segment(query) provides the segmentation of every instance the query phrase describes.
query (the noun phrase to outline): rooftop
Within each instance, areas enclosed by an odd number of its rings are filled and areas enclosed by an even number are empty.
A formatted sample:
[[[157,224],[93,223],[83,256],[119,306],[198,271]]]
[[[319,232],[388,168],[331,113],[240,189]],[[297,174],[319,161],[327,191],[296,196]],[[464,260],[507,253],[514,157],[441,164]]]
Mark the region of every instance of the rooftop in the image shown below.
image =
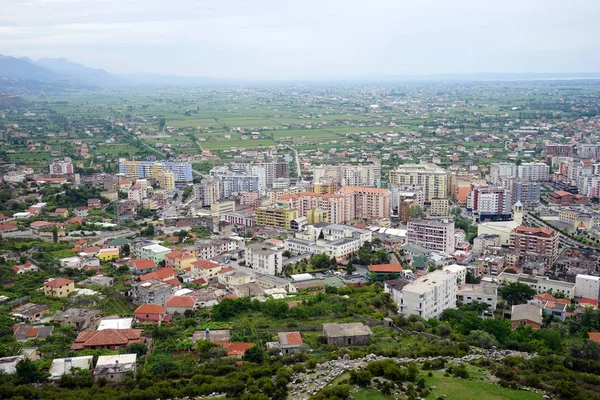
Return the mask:
[[[347,323],[343,324],[333,323],[327,323],[323,324],[323,327],[326,337],[339,337],[358,336],[371,335],[372,332],[368,326],[359,322],[354,323]]]

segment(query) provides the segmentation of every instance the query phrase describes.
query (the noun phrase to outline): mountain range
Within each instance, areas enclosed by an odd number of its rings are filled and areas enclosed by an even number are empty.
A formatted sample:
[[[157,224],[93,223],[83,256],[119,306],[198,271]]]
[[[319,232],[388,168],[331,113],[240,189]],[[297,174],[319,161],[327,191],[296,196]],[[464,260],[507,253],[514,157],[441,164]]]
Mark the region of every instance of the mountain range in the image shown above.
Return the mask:
[[[72,62],[64,58],[44,58],[34,61],[26,57],[17,58],[0,54],[0,89],[13,87],[38,85],[42,87],[61,88],[94,87],[143,85],[153,85],[192,86],[209,84],[248,83],[252,80],[225,80],[202,77],[187,77],[153,74],[127,74],[119,75],[111,74],[102,69],[94,69],[78,63]],[[434,80],[473,81],[505,81],[528,80],[579,79],[600,79],[600,73],[481,73],[477,74],[441,74],[419,75],[376,76],[335,79],[332,80],[344,82],[405,81],[430,81]],[[311,81],[316,83],[329,81],[333,79],[311,79],[309,80],[293,80],[299,82]],[[255,82],[269,83],[269,81],[260,80]]]

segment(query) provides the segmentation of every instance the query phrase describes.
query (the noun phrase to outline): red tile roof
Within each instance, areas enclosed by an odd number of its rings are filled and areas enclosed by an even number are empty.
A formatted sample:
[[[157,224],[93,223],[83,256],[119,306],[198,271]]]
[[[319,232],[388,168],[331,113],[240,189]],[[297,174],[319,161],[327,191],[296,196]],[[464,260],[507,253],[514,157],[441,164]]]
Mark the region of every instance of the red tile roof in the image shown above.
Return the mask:
[[[193,308],[195,304],[195,301],[193,297],[189,296],[172,296],[167,302],[167,307],[186,307]]]
[[[8,224],[1,224],[0,227],[0,231],[6,231],[10,230],[17,229],[17,227],[16,225]]]
[[[303,341],[301,336],[299,332],[290,332],[285,334],[285,336],[287,340],[287,344],[292,345],[299,345],[303,344]]]
[[[204,269],[211,269],[216,268],[220,266],[220,264],[214,261],[208,260],[199,260],[192,262],[191,265]]]
[[[229,356],[236,355],[243,355],[246,351],[247,350],[253,347],[254,347],[254,343],[229,343],[231,344],[225,346],[227,353]]]
[[[74,283],[74,281],[64,278],[57,278],[53,280],[45,283],[44,286],[49,287],[56,288],[60,287]]]
[[[402,272],[402,269],[401,264],[380,264],[376,265],[369,265],[368,267],[369,271],[373,272],[390,273],[397,273]]]
[[[139,306],[134,312],[134,314],[162,314],[166,313],[166,307],[159,305],[147,304],[146,304]]]
[[[156,266],[154,261],[153,260],[141,259],[134,259],[130,261],[130,264],[135,267],[136,270],[152,269]]]
[[[176,278],[171,278],[163,281],[165,282],[172,285],[173,286],[177,286],[175,287],[181,286],[181,282]]]
[[[588,332],[589,339],[590,339],[600,344],[600,332]]]
[[[107,330],[95,331],[86,331],[79,333],[72,346],[71,349],[76,350],[98,346],[126,346],[132,343],[140,342],[142,330],[138,329],[105,329]]]
[[[151,279],[163,280],[171,278],[176,276],[177,275],[176,271],[172,268],[170,267],[166,267],[168,268],[161,268],[154,272],[149,273],[141,276],[140,278],[143,282],[144,281]]]

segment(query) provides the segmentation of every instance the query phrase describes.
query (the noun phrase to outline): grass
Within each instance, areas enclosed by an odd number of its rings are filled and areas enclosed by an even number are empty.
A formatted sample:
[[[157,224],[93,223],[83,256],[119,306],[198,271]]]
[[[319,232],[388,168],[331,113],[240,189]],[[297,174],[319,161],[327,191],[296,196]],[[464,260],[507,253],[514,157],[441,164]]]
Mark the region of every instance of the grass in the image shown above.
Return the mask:
[[[388,395],[384,395],[376,389],[367,388],[363,388],[352,394],[352,400],[390,400],[394,399],[394,396]]]
[[[444,395],[447,400],[478,400],[484,398],[487,400],[540,400],[544,394],[502,387],[487,381],[482,373],[478,378],[472,374],[473,378],[469,379],[460,379],[452,377],[446,377],[443,372],[434,372],[432,377],[425,377],[426,386],[436,386],[436,390],[426,398],[432,400]],[[384,398],[383,396],[378,398]]]

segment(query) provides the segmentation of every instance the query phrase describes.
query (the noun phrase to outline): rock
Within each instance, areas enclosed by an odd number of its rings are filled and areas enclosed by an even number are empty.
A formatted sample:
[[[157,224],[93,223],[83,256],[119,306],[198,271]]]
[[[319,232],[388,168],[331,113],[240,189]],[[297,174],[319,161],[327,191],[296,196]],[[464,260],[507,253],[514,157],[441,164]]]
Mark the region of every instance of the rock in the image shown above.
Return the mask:
[[[542,398],[542,400],[552,400],[552,398],[550,396],[546,395],[545,394]]]
[[[344,354],[343,359],[344,360],[350,360],[350,358],[349,354]]]

